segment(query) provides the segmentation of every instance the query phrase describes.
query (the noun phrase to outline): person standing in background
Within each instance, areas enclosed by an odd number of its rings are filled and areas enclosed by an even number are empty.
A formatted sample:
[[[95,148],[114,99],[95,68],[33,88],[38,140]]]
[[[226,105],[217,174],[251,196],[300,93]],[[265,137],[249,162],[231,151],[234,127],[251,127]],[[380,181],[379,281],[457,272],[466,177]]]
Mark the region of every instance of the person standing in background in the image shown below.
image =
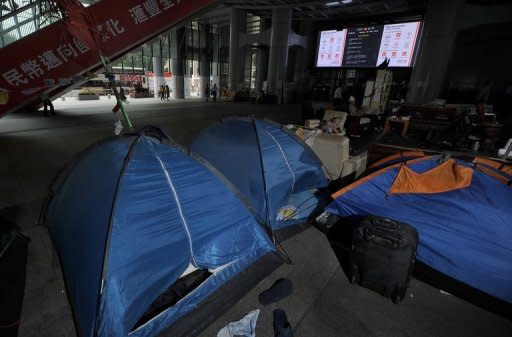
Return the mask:
[[[213,98],[213,102],[216,102],[217,92],[217,86],[215,82],[211,91],[211,92]]]
[[[487,104],[489,97],[491,93],[492,86],[492,82],[490,80],[486,80],[483,84],[478,91],[478,93],[476,99],[476,105],[477,113],[479,114],[482,124],[485,120],[485,105]]]
[[[162,84],[159,89],[159,96],[160,100],[164,100],[165,98],[165,88]]]
[[[170,96],[170,89],[168,85],[165,85],[165,94],[166,100],[169,100]]]
[[[127,100],[125,93],[125,91],[123,87],[120,87],[119,93],[120,97],[120,98],[123,102]]]
[[[342,98],[342,88],[340,84],[338,84],[337,87],[334,92],[333,97],[333,106],[336,107],[341,105],[343,101]]]
[[[48,116],[52,115],[56,115],[55,112],[53,104],[47,94],[43,94],[41,97],[44,107],[44,116],[48,117]],[[48,112],[48,107],[50,110],[50,112]]]
[[[349,115],[354,115],[358,113],[358,109],[356,104],[356,100],[355,97],[351,96],[349,98],[349,102],[348,109]]]

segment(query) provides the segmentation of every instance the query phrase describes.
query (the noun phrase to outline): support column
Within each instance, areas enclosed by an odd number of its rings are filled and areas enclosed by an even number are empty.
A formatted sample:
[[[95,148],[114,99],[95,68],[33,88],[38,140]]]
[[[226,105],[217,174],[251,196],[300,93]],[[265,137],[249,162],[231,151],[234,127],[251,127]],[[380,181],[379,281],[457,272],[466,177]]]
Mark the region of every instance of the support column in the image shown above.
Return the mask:
[[[299,92],[307,91],[310,89],[311,69],[314,60],[315,52],[315,47],[313,33],[313,22],[309,20],[301,22],[300,27],[301,31],[300,33],[307,38],[306,48],[300,48],[298,51],[296,60],[295,64],[294,81]]]
[[[172,94],[174,98],[185,98],[184,83],[184,57],[185,31],[185,28],[171,29],[171,63],[173,76],[172,77],[171,83]]]
[[[291,28],[292,14],[292,9],[287,8],[272,9],[272,24],[271,41],[269,55],[269,61],[267,81],[267,91],[278,96],[278,99],[281,103],[284,93],[288,55],[288,42],[289,32]]]
[[[452,54],[456,36],[456,26],[457,13],[463,4],[463,0],[457,0],[453,1],[430,1],[426,13],[422,39],[417,60],[416,65],[412,72],[407,100],[416,103],[426,103],[430,102],[439,96],[443,87],[447,70]]]
[[[161,58],[156,56],[153,56],[152,60],[154,77],[153,85],[154,93],[154,97],[158,98],[159,96],[159,90],[161,85],[165,85],[164,72],[163,74],[162,62]]]
[[[230,90],[237,90],[242,78],[242,69],[244,61],[242,49],[240,47],[240,33],[246,31],[246,11],[242,10],[243,9],[231,8],[230,27],[230,36],[229,59],[229,75],[228,86]]]
[[[266,79],[267,74],[268,70],[268,48],[264,47],[260,47],[258,50],[257,59],[256,71],[255,86],[256,91],[258,92],[263,89],[263,84]]]
[[[217,84],[217,86],[220,90],[219,64],[220,54],[220,34],[219,27],[216,32],[216,34],[212,34],[212,59],[211,76],[212,80],[211,82],[211,86],[213,86],[213,84]]]
[[[206,90],[210,82],[210,68],[212,57],[212,39],[213,37],[210,31],[210,25],[206,24],[202,24],[200,27],[200,34],[199,32],[200,40],[200,67],[199,71],[200,75],[200,84],[199,82],[200,97],[206,98],[209,94]]]

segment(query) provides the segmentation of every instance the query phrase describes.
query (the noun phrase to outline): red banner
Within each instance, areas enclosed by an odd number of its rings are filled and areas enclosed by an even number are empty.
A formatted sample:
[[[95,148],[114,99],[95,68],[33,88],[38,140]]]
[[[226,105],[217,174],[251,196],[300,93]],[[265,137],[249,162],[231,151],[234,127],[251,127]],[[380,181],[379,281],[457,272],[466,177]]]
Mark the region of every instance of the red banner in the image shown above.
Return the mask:
[[[164,72],[164,76],[162,76],[166,78],[170,78],[172,77],[172,73],[170,72]],[[147,77],[151,78],[155,76],[153,72],[149,71],[147,71],[146,74]]]
[[[140,82],[142,82],[142,75],[123,74],[120,74],[119,77],[120,80],[123,81]]]
[[[59,93],[73,83],[82,80],[88,71],[98,69],[101,64],[98,53],[67,33],[64,21],[59,21],[0,50],[3,59],[0,65],[0,116],[17,109],[24,105],[39,101],[41,93]],[[212,0],[105,0],[86,8],[94,17],[97,24],[96,30],[101,34],[101,51],[107,58],[116,58],[140,45],[173,26],[214,1]]]

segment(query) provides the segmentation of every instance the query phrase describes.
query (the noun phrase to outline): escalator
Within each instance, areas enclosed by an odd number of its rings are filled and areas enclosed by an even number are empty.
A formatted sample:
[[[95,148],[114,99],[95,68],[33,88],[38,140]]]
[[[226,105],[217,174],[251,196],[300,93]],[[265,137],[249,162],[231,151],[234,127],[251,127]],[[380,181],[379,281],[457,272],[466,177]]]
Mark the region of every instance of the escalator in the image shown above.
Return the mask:
[[[39,104],[44,96],[54,97],[85,80],[88,75],[102,68],[101,56],[108,60],[114,60],[152,39],[156,36],[187,19],[192,15],[212,4],[215,0],[103,0],[85,8],[78,0],[60,0],[61,5],[71,5],[64,18],[38,31],[0,49],[0,116]]]

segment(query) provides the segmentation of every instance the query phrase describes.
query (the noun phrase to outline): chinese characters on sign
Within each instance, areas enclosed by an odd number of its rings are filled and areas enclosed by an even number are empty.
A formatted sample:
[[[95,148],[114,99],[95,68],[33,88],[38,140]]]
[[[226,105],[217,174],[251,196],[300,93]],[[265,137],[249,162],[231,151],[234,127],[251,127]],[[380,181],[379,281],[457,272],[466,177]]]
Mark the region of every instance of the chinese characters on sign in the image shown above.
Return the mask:
[[[33,58],[24,60],[18,66],[8,70],[2,74],[3,78],[11,85],[16,87],[27,84],[32,80],[43,77],[46,72],[59,67],[73,59],[90,51],[90,47],[74,37],[72,42],[63,42],[56,48],[45,51]],[[182,0],[146,0],[129,9],[130,14],[136,24],[144,23],[153,17],[158,15],[180,4]],[[101,41],[105,42],[122,34],[126,31],[117,19],[111,18],[96,27],[101,37]]]
[[[58,68],[72,59],[90,51],[90,47],[78,39],[73,38],[72,42],[63,42],[54,50],[47,50],[32,59],[25,60],[16,67],[4,72],[2,76],[10,85],[18,87],[21,85],[29,83],[29,80],[36,79],[44,76],[46,71]],[[97,31],[101,34],[102,42],[125,33],[125,28],[120,24],[119,20],[110,18],[104,23],[97,26]]]
[[[98,25],[97,27],[97,31],[101,34],[102,39],[102,43],[103,42],[107,41],[111,37],[115,37],[125,32],[125,28],[120,25],[118,20],[110,19],[103,24]]]
[[[165,11],[181,3],[181,0],[147,0],[142,3],[135,6],[129,9],[129,12],[134,21],[135,24],[139,24],[145,22],[150,18],[162,13],[162,10]]]

